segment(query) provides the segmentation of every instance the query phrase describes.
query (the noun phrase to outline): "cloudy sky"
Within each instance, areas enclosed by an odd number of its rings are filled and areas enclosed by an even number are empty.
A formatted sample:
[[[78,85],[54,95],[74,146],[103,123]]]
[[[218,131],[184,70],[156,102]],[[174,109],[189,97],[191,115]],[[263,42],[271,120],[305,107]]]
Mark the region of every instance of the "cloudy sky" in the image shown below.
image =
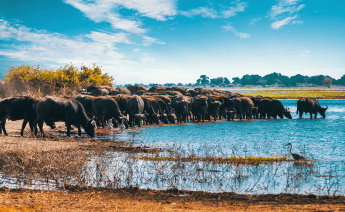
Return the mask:
[[[48,0],[0,0],[0,75],[4,74],[9,67],[26,64],[55,69],[70,63],[77,65],[89,65],[94,63],[115,78],[116,84],[135,83],[184,83],[195,82],[201,74],[205,74],[211,78],[222,77],[241,77],[245,74],[258,74],[262,76],[275,72],[289,76],[300,74],[309,76],[323,74],[339,79],[345,72],[345,0],[326,1],[322,0],[246,0],[214,1],[208,0]]]

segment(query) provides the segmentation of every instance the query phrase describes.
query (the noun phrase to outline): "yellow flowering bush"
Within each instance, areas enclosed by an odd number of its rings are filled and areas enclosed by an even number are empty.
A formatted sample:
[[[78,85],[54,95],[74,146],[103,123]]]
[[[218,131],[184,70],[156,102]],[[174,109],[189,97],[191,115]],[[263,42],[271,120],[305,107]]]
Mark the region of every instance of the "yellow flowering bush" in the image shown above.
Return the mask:
[[[38,95],[43,94],[63,95],[68,94],[79,89],[84,88],[90,85],[107,85],[111,86],[114,79],[106,73],[102,75],[102,69],[98,66],[94,65],[91,67],[83,66],[79,68],[71,64],[60,68],[56,70],[48,69],[42,69],[38,66],[36,67],[25,65],[15,67],[11,67],[5,75],[5,79],[8,85],[14,89],[18,93],[22,93],[28,91]]]

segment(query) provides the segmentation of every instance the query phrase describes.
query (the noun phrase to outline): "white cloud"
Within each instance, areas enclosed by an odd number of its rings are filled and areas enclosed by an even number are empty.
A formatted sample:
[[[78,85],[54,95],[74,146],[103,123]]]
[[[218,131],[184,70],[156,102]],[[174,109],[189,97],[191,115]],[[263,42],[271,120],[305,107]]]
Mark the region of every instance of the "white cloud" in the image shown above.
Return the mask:
[[[302,0],[280,0],[278,4],[273,6],[272,7],[270,11],[269,10],[271,18],[275,18],[280,15],[284,13],[288,13],[293,14],[291,13],[297,12],[305,7],[304,3],[298,6],[296,5]]]
[[[223,10],[222,13],[224,18],[228,18],[231,17],[236,16],[238,12],[242,12],[245,11],[246,6],[247,8],[247,3],[245,2],[236,2],[235,1],[236,5],[237,6],[231,7],[227,10]]]
[[[81,0],[65,0],[65,4],[66,3],[71,5],[85,14],[85,16],[96,22],[109,22],[113,28],[122,30],[133,33],[144,33],[147,31],[141,28],[142,23],[137,20],[130,20],[123,18],[119,12],[119,8],[123,7],[127,9],[134,10],[143,16],[163,21],[167,19],[166,17],[174,16],[176,13],[175,2],[172,0],[97,0],[93,1]]]
[[[261,20],[261,18],[256,18],[255,20],[255,18],[251,20],[250,25],[252,25]]]
[[[166,43],[162,41],[157,41],[157,44],[164,45]]]
[[[137,49],[133,49],[133,51],[139,51],[139,49],[135,48]]]
[[[217,11],[213,8],[205,7],[201,7],[194,9],[193,9],[186,11],[180,11],[179,13],[184,16],[191,17],[195,16],[200,15],[205,18],[221,18],[219,17],[227,18],[231,17],[236,16],[238,12],[243,12],[247,6],[247,3],[245,2],[236,1],[231,3],[232,4],[236,4],[236,6],[228,7],[223,7],[222,5],[223,8],[220,13],[222,14],[220,16]]]
[[[271,28],[275,29],[279,29],[283,26],[289,24],[291,21],[292,20],[298,17],[297,16],[296,14],[295,16],[286,18],[280,21],[277,21],[271,24]]]
[[[274,29],[278,29],[287,24],[291,22],[292,24],[301,24],[304,22],[299,20],[294,20],[292,23],[291,21],[292,19],[296,19],[297,15],[292,16],[293,13],[297,14],[296,13],[305,7],[305,4],[302,4],[298,5],[301,0],[279,0],[278,4],[273,6],[269,12],[269,16],[273,19],[277,20],[278,19],[280,21],[276,21],[270,25]]]
[[[249,38],[250,36],[250,34],[239,32],[233,27],[231,26],[222,26],[222,27],[225,31],[229,31],[233,32],[234,35],[241,38]]]
[[[128,38],[128,34],[123,32],[117,33],[113,33],[109,34],[97,32],[92,31],[91,34],[85,35],[85,37],[87,37],[94,41],[110,45],[112,45],[115,43],[124,43],[131,44],[131,42]]]
[[[311,52],[309,50],[305,50],[301,55],[300,53],[300,57],[310,57],[309,53]]]
[[[151,37],[145,36],[143,36],[143,44],[144,46],[148,46],[151,45],[151,44],[156,42],[158,40],[156,39]]]
[[[290,23],[294,24],[303,24],[304,22],[299,20],[295,20]]]
[[[17,24],[12,25],[3,19],[0,19],[0,29],[1,27],[0,39],[12,39],[15,41],[11,47],[11,49],[6,49],[0,50],[0,55],[15,59],[22,61],[36,62],[43,62],[47,61],[52,63],[61,64],[65,64],[69,62],[83,63],[89,64],[94,63],[116,61],[112,63],[121,64],[127,60],[124,55],[116,51],[115,43],[130,43],[126,33],[110,34],[95,32],[89,34],[76,37],[73,39],[67,38],[66,36],[56,33],[50,33],[43,31],[34,30]],[[101,40],[103,38],[109,40]],[[15,44],[19,41],[19,45]]]
[[[202,7],[200,7],[196,9],[192,9],[187,11],[180,11],[180,14],[185,16],[190,17],[198,15],[201,15],[202,17],[217,18],[218,16],[217,11],[216,11],[212,8]]]

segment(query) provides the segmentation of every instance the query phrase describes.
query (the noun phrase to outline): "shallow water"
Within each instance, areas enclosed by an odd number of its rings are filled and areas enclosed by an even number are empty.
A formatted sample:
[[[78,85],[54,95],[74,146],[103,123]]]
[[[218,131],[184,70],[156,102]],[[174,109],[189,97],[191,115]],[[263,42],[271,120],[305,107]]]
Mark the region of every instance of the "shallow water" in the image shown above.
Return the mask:
[[[343,178],[345,174],[344,156],[345,146],[344,141],[345,135],[344,131],[345,123],[345,100],[318,100],[321,106],[329,106],[324,120],[318,113],[318,119],[311,119],[305,113],[301,120],[296,113],[296,100],[281,100],[284,106],[289,106],[293,119],[238,121],[223,121],[199,123],[190,123],[178,125],[165,125],[132,129],[115,132],[111,135],[99,139],[107,139],[133,141],[133,145],[142,145],[172,150],[161,154],[169,155],[173,150],[181,155],[214,156],[228,157],[233,155],[238,156],[262,156],[269,157],[282,156],[289,153],[286,144],[292,143],[292,152],[300,153],[308,158],[314,166],[306,167],[302,164],[290,162],[272,165],[261,165],[256,167],[246,166],[237,167],[230,165],[217,165],[201,163],[183,163],[183,169],[176,169],[176,162],[161,162],[133,161],[136,165],[136,169],[145,172],[145,179],[150,179],[150,173],[154,175],[157,164],[161,164],[168,173],[179,171],[175,178],[177,184],[170,182],[164,183],[164,175],[160,178],[163,182],[158,186],[151,182],[144,184],[139,182],[135,183],[141,187],[164,189],[175,186],[181,189],[196,190],[204,190],[213,192],[222,191],[236,191],[242,193],[274,193],[287,192],[325,194],[340,194],[345,187]],[[138,173],[134,173],[133,177],[144,178]],[[196,177],[202,173],[204,178],[200,179]],[[172,174],[164,174],[166,178]],[[242,177],[238,172],[244,173]],[[183,177],[186,173],[189,177]],[[234,182],[239,180],[240,184]]]
[[[213,122],[147,126],[125,130],[108,130],[106,134],[99,134],[96,138],[100,141],[124,141],[133,142],[133,146],[146,146],[166,149],[158,155],[201,156],[227,157],[232,156],[260,156],[271,157],[289,155],[289,150],[285,145],[292,142],[292,152],[300,153],[308,158],[309,162],[285,162],[268,165],[262,164],[258,166],[226,164],[215,164],[208,162],[143,161],[134,157],[148,154],[141,153],[133,154],[118,152],[108,152],[101,157],[92,157],[85,167],[84,177],[86,185],[107,187],[114,188],[132,186],[139,186],[140,188],[163,189],[175,188],[187,190],[217,192],[232,192],[251,194],[262,194],[288,192],[292,193],[326,195],[331,194],[344,195],[345,187],[345,143],[345,100],[318,100],[321,106],[329,106],[324,120],[319,114],[317,119],[310,119],[309,114],[300,119],[296,113],[296,100],[281,100],[284,106],[288,106],[294,119],[280,119],[241,121],[221,121]],[[11,188],[22,187],[40,189],[54,189],[54,183],[45,183],[39,180],[32,186],[19,185],[17,178],[8,178],[0,176],[0,184]]]

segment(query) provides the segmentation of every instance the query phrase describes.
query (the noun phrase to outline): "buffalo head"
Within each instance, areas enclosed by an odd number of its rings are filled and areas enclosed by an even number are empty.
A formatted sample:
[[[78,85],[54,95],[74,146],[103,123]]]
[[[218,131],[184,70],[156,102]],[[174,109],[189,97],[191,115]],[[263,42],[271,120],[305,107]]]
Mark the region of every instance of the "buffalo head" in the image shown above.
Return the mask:
[[[289,108],[286,108],[284,112],[283,113],[284,116],[290,119],[292,119],[292,118]],[[281,116],[281,118],[282,118],[282,117]]]
[[[90,120],[85,124],[87,125],[82,125],[85,131],[90,137],[94,137],[95,135],[95,121],[92,119]]]
[[[324,119],[326,117],[325,113],[328,108],[328,106],[327,106],[323,108],[321,107],[320,106],[319,112]]]

